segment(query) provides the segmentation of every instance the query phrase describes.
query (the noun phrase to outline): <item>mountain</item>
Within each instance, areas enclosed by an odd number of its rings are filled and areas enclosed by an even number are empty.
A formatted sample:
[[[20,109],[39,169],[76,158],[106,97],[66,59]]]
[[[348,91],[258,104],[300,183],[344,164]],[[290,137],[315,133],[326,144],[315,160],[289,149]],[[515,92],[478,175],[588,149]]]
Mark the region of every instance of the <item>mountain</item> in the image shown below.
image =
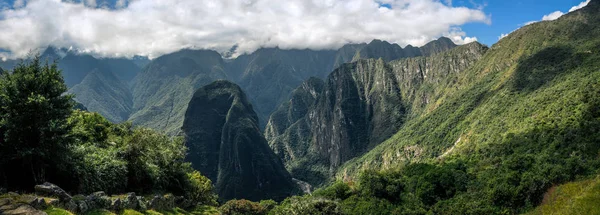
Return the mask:
[[[420,48],[409,45],[403,49],[397,44],[391,44],[388,42],[375,39],[368,44],[362,47],[357,51],[353,57],[353,60],[374,58],[376,59],[381,58],[387,62],[398,59],[415,57],[420,56],[428,56],[443,52],[447,50],[451,49],[457,46],[450,39],[445,37],[442,37],[437,40],[432,41],[421,47]]]
[[[214,51],[202,50],[184,50],[177,52],[162,56],[151,61],[137,77],[133,81],[132,87],[133,103],[133,113],[130,118],[134,124],[152,128],[164,131],[174,135],[179,133],[183,122],[185,113],[189,102],[196,90],[205,85],[219,79],[228,79],[225,69],[224,61],[218,53]]]
[[[415,113],[423,112],[423,105],[441,93],[442,81],[451,79],[481,58],[488,48],[478,43],[470,43],[432,56],[401,59],[387,63],[380,59],[359,60],[349,64],[344,64],[334,71],[323,84],[316,78],[310,79],[293,92],[290,100],[282,104],[271,116],[265,130],[265,136],[273,149],[283,160],[294,177],[318,185],[328,180],[335,172],[338,166],[351,159],[364,153],[393,135],[402,125],[404,120]]]
[[[430,42],[419,48],[420,54],[422,56],[429,56],[440,53],[453,48],[457,46],[452,40],[446,37],[442,37],[438,39]]]
[[[333,63],[336,51],[290,50],[284,50],[277,48],[264,48],[258,50],[251,54],[239,56],[228,67],[228,72],[236,83],[238,83],[247,94],[252,104],[254,105],[263,128],[267,120],[269,115],[276,109],[278,105],[288,99],[290,92],[305,80],[310,77],[317,77],[324,78],[333,68]]]
[[[321,51],[307,50],[284,50],[277,48],[262,48],[250,54],[242,55],[234,59],[223,59],[221,55],[213,51],[203,51],[185,50],[160,57],[149,63],[132,82],[132,92],[134,99],[134,112],[130,119],[136,124],[166,131],[171,134],[177,134],[183,122],[183,116],[187,103],[196,89],[217,79],[226,79],[237,83],[246,93],[250,101],[254,106],[259,118],[259,124],[261,128],[265,126],[271,113],[282,103],[288,100],[291,92],[304,81],[311,77],[324,78],[342,63],[350,62],[358,52],[368,46],[367,44],[349,44],[336,51],[326,50]],[[368,48],[376,52],[378,48],[388,50],[400,46],[381,41],[380,46]],[[415,47],[415,53],[420,54],[419,50]],[[434,47],[448,47],[443,45],[438,45]],[[184,59],[194,59],[189,61]]]
[[[234,199],[248,199],[252,200],[271,199],[280,200],[296,192],[297,188],[289,174],[284,167],[281,161],[270,149],[258,126],[258,118],[247,98],[239,86],[227,81],[222,80],[214,82],[199,89],[195,92],[188,106],[182,128],[185,135],[186,144],[189,148],[187,159],[191,162],[193,167],[201,172],[215,182],[215,187],[220,198],[224,200]]]
[[[132,96],[126,84],[119,79],[110,71],[103,71],[95,70],[90,73],[78,84],[70,88],[68,92],[76,95],[75,100],[85,106],[87,110],[97,112],[110,121],[115,122],[119,122],[126,121],[129,117],[132,107]]]
[[[132,81],[135,76],[140,72],[143,67],[137,64],[134,59],[118,58],[101,58],[102,63],[107,65],[111,72],[122,82],[128,84]]]
[[[597,174],[600,148],[600,85],[600,2],[593,0],[585,7],[567,14],[554,21],[544,21],[525,26],[503,38],[474,63],[459,73],[449,73],[451,78],[431,79],[434,94],[426,93],[427,102],[417,102],[418,111],[411,115],[395,135],[360,157],[350,160],[339,168],[336,175],[337,179],[356,180],[363,170],[390,170],[401,171],[410,164],[424,163],[467,173],[466,177],[460,179],[449,177],[446,185],[442,184],[432,185],[431,189],[449,190],[451,186],[458,186],[457,192],[451,195],[441,194],[426,206],[426,210],[457,214],[523,213],[542,202],[544,195],[555,185]],[[430,175],[426,169],[418,169],[420,175]],[[420,98],[418,89],[413,98]]]

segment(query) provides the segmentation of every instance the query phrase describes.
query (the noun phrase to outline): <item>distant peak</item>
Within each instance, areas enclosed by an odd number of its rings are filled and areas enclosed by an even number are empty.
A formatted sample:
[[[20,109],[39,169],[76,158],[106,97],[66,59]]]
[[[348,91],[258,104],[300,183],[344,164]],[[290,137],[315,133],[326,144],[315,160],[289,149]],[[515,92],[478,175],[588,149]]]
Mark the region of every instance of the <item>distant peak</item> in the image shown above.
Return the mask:
[[[369,43],[369,45],[374,44],[381,44],[390,45],[390,43],[384,40],[375,39],[373,40]]]

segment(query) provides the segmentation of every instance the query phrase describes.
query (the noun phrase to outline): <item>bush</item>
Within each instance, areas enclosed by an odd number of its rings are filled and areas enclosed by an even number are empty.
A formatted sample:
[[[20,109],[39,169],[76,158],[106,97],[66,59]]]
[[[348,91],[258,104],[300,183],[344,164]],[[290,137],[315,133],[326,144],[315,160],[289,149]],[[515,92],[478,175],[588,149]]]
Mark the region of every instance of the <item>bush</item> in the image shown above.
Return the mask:
[[[243,199],[241,200],[231,200],[222,205],[219,209],[220,212],[224,215],[263,215],[267,213],[267,211],[261,204],[247,200]]]
[[[205,205],[217,205],[217,196],[212,192],[213,186],[211,180],[206,177],[202,175],[197,171],[193,171],[187,174],[188,178],[188,187],[186,190],[186,197],[190,200],[197,203]]]

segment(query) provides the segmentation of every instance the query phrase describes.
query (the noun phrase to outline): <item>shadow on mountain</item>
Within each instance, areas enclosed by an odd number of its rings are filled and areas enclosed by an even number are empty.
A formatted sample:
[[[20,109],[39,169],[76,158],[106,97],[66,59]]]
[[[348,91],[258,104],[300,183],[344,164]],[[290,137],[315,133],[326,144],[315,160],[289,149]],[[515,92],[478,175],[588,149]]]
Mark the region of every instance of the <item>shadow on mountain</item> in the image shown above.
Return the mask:
[[[520,59],[515,72],[513,75],[512,88],[515,90],[522,92],[531,92],[536,90],[543,86],[547,83],[560,76],[573,71],[582,64],[585,58],[584,53],[575,53],[572,48],[565,46],[559,46],[555,47],[549,47],[542,50],[531,56]]]

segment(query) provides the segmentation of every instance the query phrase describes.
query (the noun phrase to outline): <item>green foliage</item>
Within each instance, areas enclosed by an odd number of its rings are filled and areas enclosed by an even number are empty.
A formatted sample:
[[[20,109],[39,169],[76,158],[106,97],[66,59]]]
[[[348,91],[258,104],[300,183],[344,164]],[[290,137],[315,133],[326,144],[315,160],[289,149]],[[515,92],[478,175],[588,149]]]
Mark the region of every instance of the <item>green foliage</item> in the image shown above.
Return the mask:
[[[254,202],[247,200],[244,199],[240,200],[232,200],[228,201],[219,208],[219,211],[224,215],[263,215],[267,213],[268,212],[266,208],[264,207],[260,203]]]
[[[573,182],[558,186],[552,187],[544,196],[544,200],[541,206],[530,212],[528,214],[532,215],[543,214],[559,214],[563,215],[572,214],[600,214],[600,207],[598,207],[598,203],[600,200],[600,177]]]
[[[341,181],[338,181],[333,184],[327,187],[321,188],[313,192],[313,196],[318,196],[330,199],[345,199],[349,197],[353,194],[351,193],[353,192],[348,184]]]
[[[191,173],[187,173],[188,178],[190,184],[187,191],[187,198],[192,201],[197,202],[204,205],[217,205],[217,197],[212,190],[213,188],[211,180],[206,177],[202,175],[197,171],[192,171]]]
[[[69,130],[66,122],[74,104],[70,95],[65,95],[67,88],[63,81],[61,73],[56,64],[42,63],[39,56],[35,56],[30,62],[17,65],[13,70],[2,75],[0,81],[0,142],[0,184],[4,184],[10,189],[32,189],[33,185],[38,184],[50,179],[57,180],[65,176],[68,167],[64,165],[69,155],[67,148],[71,142],[67,137]]]
[[[292,215],[315,214],[329,214],[334,215],[339,214],[343,214],[341,208],[340,204],[338,202],[318,197],[302,196],[294,196],[284,200],[281,204],[273,209],[269,214],[276,215]]]

